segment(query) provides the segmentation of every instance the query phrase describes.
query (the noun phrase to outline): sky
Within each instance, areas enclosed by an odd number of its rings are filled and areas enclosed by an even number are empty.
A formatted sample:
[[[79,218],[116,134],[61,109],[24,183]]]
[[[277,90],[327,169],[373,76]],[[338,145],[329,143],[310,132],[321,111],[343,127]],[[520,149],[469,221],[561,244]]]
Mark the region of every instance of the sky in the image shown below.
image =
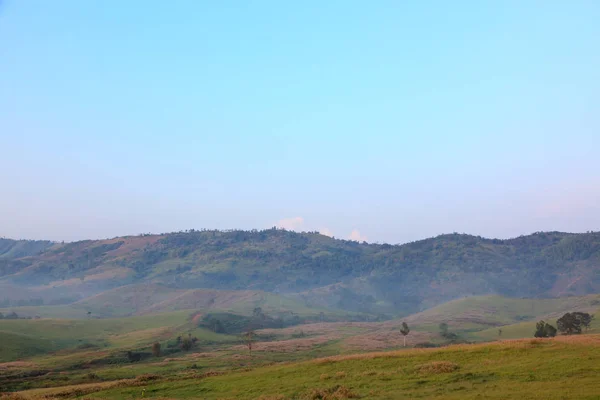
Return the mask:
[[[261,229],[276,226],[302,231],[317,231],[340,238],[374,242],[403,243],[454,231],[502,239],[545,230],[580,232],[600,229],[600,4],[597,0],[559,1],[368,1],[334,0],[280,1],[2,0],[0,8],[0,236],[32,239],[73,240],[207,228]]]

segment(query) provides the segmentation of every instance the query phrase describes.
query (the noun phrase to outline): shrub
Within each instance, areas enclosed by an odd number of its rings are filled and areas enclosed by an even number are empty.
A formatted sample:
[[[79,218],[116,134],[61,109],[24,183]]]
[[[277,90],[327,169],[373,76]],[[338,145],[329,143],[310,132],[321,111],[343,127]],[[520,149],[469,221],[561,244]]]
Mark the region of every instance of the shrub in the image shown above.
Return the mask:
[[[154,356],[155,357],[159,357],[161,354],[161,346],[159,342],[155,342],[152,346],[152,353]]]
[[[191,337],[185,337],[181,342],[181,346],[182,350],[187,351],[191,350],[194,344],[194,343]]]
[[[452,362],[444,361],[436,361],[428,363],[417,366],[418,372],[425,374],[433,374],[448,373],[453,372],[459,369],[458,365]]]
[[[539,338],[543,338],[552,337],[556,336],[556,332],[557,332],[556,328],[542,320],[537,323],[536,324],[536,330],[534,334],[534,337]]]
[[[439,346],[433,343],[429,342],[421,342],[414,345],[415,348],[432,348],[439,347]]]
[[[344,386],[336,385],[336,386],[329,388],[322,389],[322,388],[311,389],[309,393],[303,397],[303,399],[310,400],[339,400],[355,398],[359,398],[359,396]]]

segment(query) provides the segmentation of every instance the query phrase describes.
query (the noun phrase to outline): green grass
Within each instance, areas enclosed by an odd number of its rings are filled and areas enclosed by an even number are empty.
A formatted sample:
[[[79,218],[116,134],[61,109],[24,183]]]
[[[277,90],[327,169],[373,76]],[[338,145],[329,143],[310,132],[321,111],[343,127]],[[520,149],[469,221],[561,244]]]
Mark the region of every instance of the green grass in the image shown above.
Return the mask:
[[[37,338],[24,334],[5,332],[0,331],[0,361],[6,361],[26,358],[35,355],[49,352],[56,349],[56,347],[51,341]]]
[[[532,321],[550,315],[557,316],[565,312],[574,311],[587,311],[596,309],[600,295],[587,295],[589,296],[542,299],[518,299],[499,296],[477,296],[454,300],[410,316],[405,319],[420,327],[424,330],[435,330],[440,322],[446,322],[465,331],[472,331],[486,329],[490,327],[513,324],[525,321]]]
[[[65,319],[13,320],[0,320],[0,337],[1,343],[0,361],[9,361],[22,358],[24,354],[33,354],[78,346],[86,343],[101,347],[116,348],[134,347],[153,342],[162,334],[171,336],[178,332],[186,332],[192,329],[188,325],[189,310],[148,316],[110,319],[89,319],[69,320]],[[212,331],[205,334],[210,336]]]
[[[187,373],[154,382],[120,382],[118,387],[105,389],[99,386],[44,389],[22,393],[33,397],[57,393],[63,398],[72,398],[88,392],[93,399],[140,398],[143,390],[146,398],[257,399],[316,399],[316,390],[334,388],[339,385],[363,399],[397,399],[401,398],[442,399],[600,399],[600,335],[584,335],[577,337],[563,337],[552,340],[529,339],[480,345],[464,345],[438,349],[411,350],[338,357],[314,360],[295,364],[282,364],[206,377]],[[341,395],[332,399],[350,398]]]

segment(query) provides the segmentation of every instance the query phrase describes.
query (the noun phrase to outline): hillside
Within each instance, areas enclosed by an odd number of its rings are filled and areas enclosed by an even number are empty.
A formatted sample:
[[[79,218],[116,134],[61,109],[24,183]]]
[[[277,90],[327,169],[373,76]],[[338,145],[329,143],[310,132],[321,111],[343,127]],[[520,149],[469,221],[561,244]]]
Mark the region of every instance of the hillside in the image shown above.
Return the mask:
[[[85,395],[95,399],[119,399],[140,397],[190,399],[271,399],[275,400],[302,399],[350,399],[354,398],[375,399],[417,398],[438,399],[476,399],[483,398],[506,399],[597,399],[600,394],[598,378],[600,355],[600,335],[582,335],[575,337],[557,337],[553,339],[526,339],[488,344],[451,346],[443,349],[424,349],[337,356],[301,362],[251,366],[242,369],[225,371],[185,369],[170,370],[165,374],[148,374],[149,367],[139,369],[140,375],[124,379],[27,390],[15,394],[11,399],[80,398]]]
[[[401,319],[412,325],[417,325],[422,329],[429,329],[437,331],[439,323],[447,323],[451,329],[464,330],[479,330],[515,324],[529,320],[533,327],[538,319],[555,319],[566,313],[574,310],[593,313],[600,308],[600,295],[587,295],[589,296],[542,299],[509,298],[498,296],[478,296],[463,298],[451,301]],[[388,325],[398,324],[397,321],[390,321],[383,324]],[[528,333],[517,337],[527,337]],[[492,329],[496,335],[498,329]]]
[[[468,235],[449,234],[402,245],[370,244],[335,239],[316,233],[300,233],[271,229],[262,231],[195,231],[59,244],[45,242],[22,251],[8,250],[0,263],[0,284],[4,297],[0,296],[4,308],[24,305],[71,304],[112,289],[131,284],[160,284],[173,290],[206,289],[233,290],[254,290],[278,293],[311,307],[328,308],[393,315],[408,315],[466,295],[500,295],[512,297],[560,297],[600,292],[600,233],[573,234],[556,232],[540,233],[508,240],[487,239]]]

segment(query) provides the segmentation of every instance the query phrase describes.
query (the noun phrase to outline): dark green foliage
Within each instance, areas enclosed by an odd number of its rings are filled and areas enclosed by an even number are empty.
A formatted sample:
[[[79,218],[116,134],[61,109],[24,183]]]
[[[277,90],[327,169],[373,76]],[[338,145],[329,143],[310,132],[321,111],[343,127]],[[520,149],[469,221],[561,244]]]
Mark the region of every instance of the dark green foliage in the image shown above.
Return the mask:
[[[181,343],[181,349],[185,351],[187,351],[191,350],[194,345],[194,342],[192,338],[190,337],[184,337]]]
[[[402,325],[400,331],[403,336],[409,335],[410,329],[406,323],[407,322],[402,322]]]
[[[226,333],[226,330],[223,324],[220,319],[212,317],[210,318],[205,322],[207,322],[209,327],[216,333]]]
[[[143,352],[139,352],[127,351],[126,354],[127,360],[132,363],[134,362],[138,362],[148,358],[151,356],[151,353]]]
[[[414,345],[415,348],[435,348],[440,346],[430,342],[421,342]]]
[[[445,338],[448,333],[448,324],[444,322],[439,324],[440,335]]]
[[[581,312],[573,312],[564,314],[561,318],[557,320],[558,329],[561,333],[569,335],[572,334],[580,334],[583,328],[588,329],[594,316],[587,313]]]
[[[557,325],[558,329],[561,333],[569,335],[572,334],[577,334],[581,333],[582,329],[582,322],[580,318],[574,313],[567,313],[557,320]]]
[[[295,314],[287,313],[274,318],[265,314],[261,310],[260,314],[255,313],[251,317],[230,313],[211,313],[205,314],[199,322],[198,327],[206,328],[212,330],[217,333],[232,334],[239,334],[250,329],[254,330],[272,328],[281,328],[298,325],[306,321]]]
[[[539,338],[545,338],[552,337],[556,336],[557,330],[555,327],[549,324],[542,320],[536,323],[536,329],[534,335],[534,337]]]
[[[159,357],[161,354],[161,344],[158,342],[154,342],[152,346],[152,352],[155,357]]]
[[[444,338],[447,339],[448,343],[459,343],[460,341],[459,337],[458,335],[454,333],[449,331],[449,328],[447,323],[443,322],[439,324],[440,335]]]
[[[406,323],[407,322],[402,322],[400,332],[403,336],[404,340],[404,346],[406,346],[406,337],[409,333],[410,331],[410,329]]]
[[[575,312],[571,313],[575,316],[575,318],[579,320],[580,322],[581,327],[587,330],[589,329],[594,316],[584,312]]]

